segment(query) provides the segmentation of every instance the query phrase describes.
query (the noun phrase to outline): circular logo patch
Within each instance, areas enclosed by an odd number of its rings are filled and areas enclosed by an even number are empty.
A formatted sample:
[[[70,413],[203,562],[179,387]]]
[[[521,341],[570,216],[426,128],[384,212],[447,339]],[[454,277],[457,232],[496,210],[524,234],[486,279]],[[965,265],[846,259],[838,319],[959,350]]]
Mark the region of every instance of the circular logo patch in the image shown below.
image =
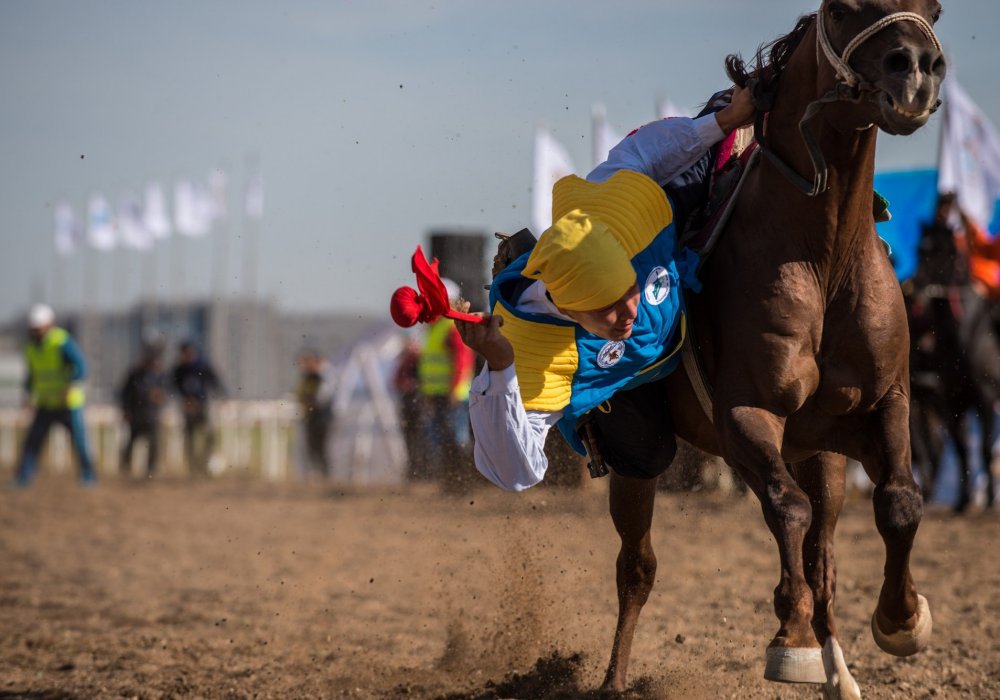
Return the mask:
[[[671,287],[671,282],[667,269],[661,266],[656,266],[649,274],[645,283],[644,292],[645,298],[648,303],[652,305],[660,305],[667,297]]]
[[[626,344],[622,341],[608,341],[601,349],[598,354],[597,359],[598,365],[602,368],[610,368],[619,362],[624,354]]]

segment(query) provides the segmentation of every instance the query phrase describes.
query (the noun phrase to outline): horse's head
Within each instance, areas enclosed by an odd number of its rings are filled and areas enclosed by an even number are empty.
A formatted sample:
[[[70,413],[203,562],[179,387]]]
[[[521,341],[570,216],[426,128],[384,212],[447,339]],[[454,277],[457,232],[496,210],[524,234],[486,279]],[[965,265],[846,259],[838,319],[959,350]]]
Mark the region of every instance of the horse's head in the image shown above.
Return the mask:
[[[932,27],[941,14],[941,4],[936,0],[824,0],[817,16],[817,37],[820,60],[830,66],[841,86],[845,85],[862,98],[846,120],[858,128],[873,123],[889,134],[909,134],[925,124],[939,103],[939,89],[946,72],[946,61]],[[838,117],[846,115],[844,110],[837,109]]]

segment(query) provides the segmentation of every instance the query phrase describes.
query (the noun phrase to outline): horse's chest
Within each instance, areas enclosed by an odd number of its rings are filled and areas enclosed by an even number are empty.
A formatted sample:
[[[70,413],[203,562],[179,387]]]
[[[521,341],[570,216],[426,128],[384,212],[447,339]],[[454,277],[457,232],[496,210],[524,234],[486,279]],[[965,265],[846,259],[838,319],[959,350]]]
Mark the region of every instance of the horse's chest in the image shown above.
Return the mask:
[[[886,328],[874,329],[858,322],[858,317],[839,318],[827,315],[820,351],[817,357],[820,379],[815,397],[818,405],[826,414],[841,415],[872,408],[900,378],[900,350],[899,341],[906,342],[906,325],[890,333]]]

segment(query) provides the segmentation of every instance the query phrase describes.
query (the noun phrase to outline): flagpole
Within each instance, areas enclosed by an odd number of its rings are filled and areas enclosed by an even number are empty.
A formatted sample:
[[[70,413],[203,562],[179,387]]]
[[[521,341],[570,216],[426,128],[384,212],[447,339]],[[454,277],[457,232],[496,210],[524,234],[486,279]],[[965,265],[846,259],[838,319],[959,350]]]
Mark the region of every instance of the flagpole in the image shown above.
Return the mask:
[[[256,332],[259,327],[257,298],[258,294],[258,252],[261,211],[257,208],[260,203],[256,201],[251,208],[249,192],[253,191],[253,197],[262,197],[261,167],[256,155],[248,155],[246,160],[243,211],[244,236],[243,285],[249,312],[246,337],[249,341],[247,348],[247,365],[250,369],[247,376],[252,379],[252,385],[247,387],[249,396],[257,397],[259,386],[259,373],[264,369],[259,366],[260,355],[259,345],[256,341]]]
[[[95,247],[85,249],[83,284],[82,307],[80,312],[81,326],[80,333],[87,349],[89,361],[95,367],[90,376],[97,376],[103,356],[103,334],[98,326],[99,313],[98,309],[100,290],[100,257],[103,252]]]
[[[49,290],[50,300],[50,304],[57,309],[62,308],[65,293],[64,291],[63,276],[61,268],[61,256],[53,239],[51,252],[50,279]]]
[[[156,241],[153,240],[151,249],[145,252],[142,262],[143,273],[140,281],[139,300],[142,311],[142,331],[152,324],[152,318],[154,314],[156,281],[156,254],[157,248]]]
[[[600,137],[601,129],[606,118],[605,108],[603,104],[596,104],[592,106],[591,125],[591,157],[594,168],[601,163],[607,158],[607,154],[600,154],[601,139]]]
[[[110,311],[115,311],[117,303],[125,301],[127,291],[127,269],[128,267],[126,258],[127,252],[124,246],[119,246],[114,252],[113,262],[114,268],[114,272],[112,278],[112,295],[108,307]]]
[[[228,263],[229,235],[229,214],[231,210],[229,192],[229,186],[227,182],[222,193],[224,200],[221,204],[223,211],[219,217],[220,223],[218,230],[214,231],[212,272],[213,276],[211,287],[212,296],[219,302],[227,296],[229,267]],[[218,171],[225,176],[227,169],[224,162]],[[212,192],[213,198],[220,193]]]
[[[257,254],[257,230],[255,217],[248,214],[245,202],[243,219],[244,231],[242,287],[242,294],[250,300],[256,295]],[[259,177],[258,168],[255,157],[248,156],[244,176],[247,180],[244,187],[245,191],[254,186],[255,178]]]
[[[173,236],[170,253],[171,283],[171,294],[172,302],[178,304],[181,302],[182,293],[184,285],[183,252],[182,247],[185,235],[178,232]]]

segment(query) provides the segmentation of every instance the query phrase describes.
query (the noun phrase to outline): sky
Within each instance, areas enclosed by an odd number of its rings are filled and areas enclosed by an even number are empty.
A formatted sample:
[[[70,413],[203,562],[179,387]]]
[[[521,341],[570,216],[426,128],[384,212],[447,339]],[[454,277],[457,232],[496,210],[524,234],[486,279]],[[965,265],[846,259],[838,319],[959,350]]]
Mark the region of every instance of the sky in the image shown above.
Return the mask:
[[[611,126],[621,134],[654,118],[656,101],[665,98],[692,114],[713,91],[728,86],[722,63],[728,52],[750,56],[758,45],[790,30],[799,15],[816,9],[819,0],[648,0],[514,0],[284,1],[240,0],[2,0],[0,9],[0,321],[22,313],[32,301],[49,301],[58,311],[86,304],[118,309],[145,298],[184,299],[252,292],[286,310],[385,314],[393,289],[412,282],[408,258],[430,228],[513,232],[530,223],[533,131],[542,124],[566,147],[580,173],[590,171],[591,110],[603,103]],[[112,201],[154,179],[169,187],[180,177],[204,181],[219,166],[230,174],[232,209],[254,163],[264,181],[264,215],[256,229],[235,212],[213,233],[201,239],[171,238],[149,253],[85,251],[60,259],[53,249],[53,209],[65,200],[82,216],[88,197],[99,192]],[[1000,56],[995,33],[1000,21],[998,0],[946,0],[937,31],[951,62],[950,76],[958,79],[995,125],[1000,123]],[[940,114],[912,137],[880,136],[877,165],[879,171],[934,166]]]

